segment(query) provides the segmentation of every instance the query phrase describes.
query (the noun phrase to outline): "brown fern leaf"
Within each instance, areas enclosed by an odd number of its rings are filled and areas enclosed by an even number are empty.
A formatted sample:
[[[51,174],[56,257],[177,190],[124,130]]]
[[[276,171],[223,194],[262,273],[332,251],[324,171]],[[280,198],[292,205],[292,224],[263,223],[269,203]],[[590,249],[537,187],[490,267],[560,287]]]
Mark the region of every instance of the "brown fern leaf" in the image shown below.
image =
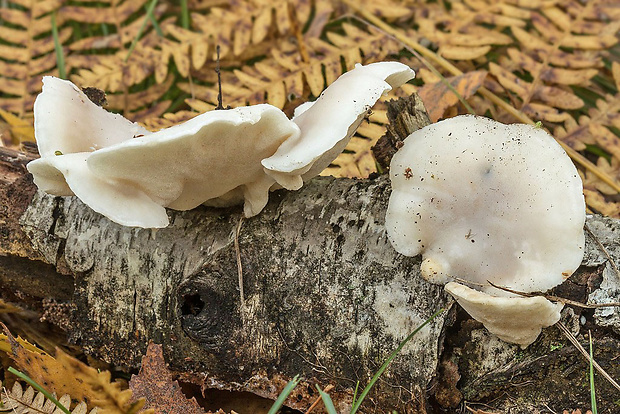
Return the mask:
[[[106,92],[109,105],[109,109],[122,112],[127,118],[139,122],[151,117],[162,115],[170,105],[170,101],[160,101],[160,98],[173,86],[173,78],[171,77],[160,84],[154,84],[148,87],[141,86],[137,92],[128,92],[130,86],[139,84],[152,77],[154,65],[150,63],[157,54],[156,50],[137,48],[126,63],[124,60],[125,52],[121,51],[113,55],[98,56],[90,69],[82,69],[77,74],[72,76],[73,83],[82,87],[96,87]]]
[[[65,6],[63,10],[63,14],[65,18],[79,22],[95,24],[109,24],[113,25],[118,29],[125,25],[126,21],[133,15],[142,9],[148,0],[101,0],[103,1],[91,2],[89,6],[84,4],[89,2],[82,2],[83,5],[78,6]],[[100,6],[102,2],[106,5],[104,7]]]
[[[234,106],[267,102],[282,109],[300,97],[306,97],[310,94],[317,96],[321,93],[325,86],[330,84],[343,73],[342,59],[348,69],[354,68],[355,63],[368,63],[384,59],[391,54],[397,54],[401,47],[397,42],[380,32],[367,32],[349,24],[343,24],[344,34],[328,33],[327,37],[331,43],[315,38],[307,38],[305,45],[310,60],[306,61],[300,56],[299,46],[291,40],[282,40],[277,48],[272,49],[270,57],[254,64],[234,71],[234,76],[223,76],[222,88],[226,104]],[[197,99],[213,104],[217,102],[217,87],[183,84],[178,85]]]
[[[439,4],[426,4],[417,9],[415,21],[418,25],[418,30],[409,30],[408,35],[414,38],[426,38],[435,44],[438,48],[438,54],[448,59],[459,60],[471,60],[485,56],[495,45],[507,45],[513,43],[513,39],[509,36],[486,26],[491,25],[498,27],[509,25],[525,26],[525,20],[529,18],[529,12],[515,13],[515,6],[502,4],[491,0],[478,0],[480,1],[453,2],[451,10],[447,10]]]
[[[120,51],[113,55],[102,55],[95,58],[89,56],[84,59],[80,59],[80,67],[89,67],[89,69],[80,69],[76,75],[71,76],[72,81],[78,85],[96,87],[103,90],[107,93],[122,92],[131,86],[140,83],[153,74],[154,68],[151,59],[155,59],[156,53],[153,49],[148,49],[136,48],[131,55],[128,61],[125,61],[126,51]],[[72,60],[76,62],[77,58]],[[88,62],[92,62],[89,66]]]
[[[11,346],[10,356],[21,370],[25,371],[36,382],[50,391],[60,394],[68,394],[80,401],[85,401],[100,408],[100,412],[104,414],[137,414],[144,405],[144,400],[131,402],[131,390],[121,390],[121,383],[110,381],[111,376],[109,371],[99,372],[58,349],[56,349],[56,359],[47,354],[32,352],[20,345],[11,335],[5,327],[5,331]]]
[[[35,390],[30,386],[24,391],[21,383],[16,381],[10,391],[0,386],[0,401],[2,404],[0,407],[0,412],[11,412],[17,414],[34,414],[38,413],[45,414],[64,414],[64,412],[51,401],[44,396],[41,392],[35,393]],[[87,406],[85,402],[79,402],[70,413],[75,414],[87,414]],[[71,403],[71,398],[67,393],[58,399],[59,403],[69,410]],[[99,409],[93,408],[89,414],[96,414]]]
[[[57,74],[56,68],[56,60],[52,30],[52,16],[61,6],[64,0],[22,1],[8,1],[0,10],[0,18],[7,23],[0,26],[0,91],[4,96],[0,103],[0,108],[17,114],[21,118],[31,112],[35,96],[41,89],[41,78],[43,74]],[[72,29],[69,27],[59,27],[59,39],[62,44],[72,36]],[[56,21],[61,26],[61,18]]]
[[[597,16],[601,11],[601,2],[593,1],[582,5],[574,2],[542,8],[540,13],[532,11],[530,17],[534,30],[526,31],[518,27],[511,27],[512,33],[522,46],[522,50],[511,48],[507,50],[507,55],[499,60],[500,65],[490,64],[490,72],[495,75],[499,83],[518,98],[514,102],[515,106],[534,119],[557,123],[566,121],[572,116],[564,111],[583,107],[583,103],[566,85],[588,85],[591,79],[599,73],[607,49],[617,43],[618,39],[615,34],[620,26],[620,21],[609,23],[602,21],[600,16],[595,20],[588,20],[589,16]],[[526,74],[533,79],[527,81],[523,79]],[[572,52],[566,53],[564,48],[570,48]]]
[[[92,55],[94,51],[109,51],[110,49],[117,50],[127,47],[137,35],[140,28],[143,22],[140,17],[125,25],[121,25],[119,31],[115,22],[111,21],[105,21],[100,24],[106,25],[106,31],[112,31],[112,33],[104,33],[85,37],[75,41],[69,45],[69,50],[78,55],[85,52],[87,56]],[[82,7],[74,7],[68,10],[64,9],[64,16],[83,23],[93,19],[89,16],[97,9]],[[164,13],[167,9],[166,3],[157,5],[153,13],[157,20],[161,19]],[[101,7],[98,9],[106,9]]]
[[[158,84],[156,83],[147,88],[137,92],[109,95],[107,97],[108,105],[108,109],[118,110],[123,111],[125,117],[136,122],[143,122],[148,119],[159,118],[166,110],[170,105],[170,101],[166,101],[161,99],[164,94],[171,88],[174,80],[171,75],[164,83]]]
[[[415,9],[415,7],[411,7],[394,0],[357,0],[358,5],[374,15],[378,16],[388,21],[401,20],[412,16]]]
[[[201,13],[192,12],[192,30],[183,29],[174,20],[161,25],[165,36],[160,45],[161,52],[156,69],[156,78],[159,83],[167,74],[169,62],[172,57],[181,76],[187,78],[191,68],[199,71],[208,60],[214,61],[216,57],[216,47],[220,46],[220,58],[224,59],[231,55],[240,57],[250,49],[254,49],[269,38],[276,38],[291,34],[295,29],[306,24],[310,17],[313,5],[320,16],[322,10],[330,3],[323,0],[298,0],[293,7],[288,0],[271,1],[267,0],[236,0],[228,2],[213,2],[213,7],[202,4]],[[254,50],[253,54],[260,54],[260,50]]]
[[[248,47],[262,42],[273,31],[282,35],[290,32],[292,24],[289,8],[289,1],[283,0],[272,1],[268,0],[231,0],[227,8],[214,8],[210,10],[211,13],[203,18],[197,14],[193,14],[192,17],[203,33],[213,36],[214,30],[222,29],[222,33],[217,37],[219,45],[221,44],[223,56],[230,50],[234,55],[238,56]],[[313,2],[309,0],[300,0],[295,3],[294,14],[295,18],[303,26],[310,18]]]
[[[129,385],[135,397],[146,399],[145,407],[154,409],[156,414],[205,414],[205,412],[197,402],[195,398],[188,399],[184,394],[180,386],[177,381],[173,380],[172,372],[168,370],[163,353],[162,346],[153,343],[149,343],[146,353],[143,357],[140,371],[138,375],[132,375]],[[163,410],[158,407],[166,407]]]
[[[599,2],[595,1],[582,5],[576,2],[565,2],[560,6],[553,2],[499,2],[488,0],[472,0],[452,3],[451,11],[439,5],[428,5],[417,13],[420,34],[437,44],[439,54],[446,58],[457,60],[468,60],[482,58],[496,45],[519,44],[519,48],[510,47],[499,60],[499,64],[491,63],[489,69],[503,87],[512,94],[515,106],[531,117],[551,122],[562,122],[571,116],[564,111],[581,108],[584,104],[566,85],[586,85],[598,72],[607,49],[618,41],[615,34],[620,26],[616,21],[609,23],[602,20],[610,8]],[[509,27],[513,37],[505,34],[505,27]],[[527,23],[533,24],[534,29],[523,29]],[[530,74],[534,79],[525,80]]]
[[[555,136],[575,149],[582,150],[595,145],[604,150],[608,154],[607,158],[601,155],[597,161],[597,166],[615,180],[620,182],[620,138],[609,128],[620,128],[620,63],[614,62],[612,66],[612,73],[617,92],[615,95],[607,94],[596,102],[596,106],[589,109],[587,115],[581,115],[577,122],[572,118],[567,119],[562,125],[555,128],[554,132]],[[620,217],[620,203],[615,202],[611,199],[606,199],[606,196],[615,196],[616,192],[598,179],[592,173],[586,172],[584,180],[584,194],[589,205],[603,214],[614,217]]]
[[[109,94],[120,93],[126,95],[131,88],[141,83],[151,76],[155,70],[155,62],[159,60],[160,51],[154,48],[164,40],[158,36],[149,20],[142,35],[131,52],[129,47],[135,39],[146,17],[144,6],[148,0],[130,1],[110,1],[103,2],[83,3],[78,6],[67,6],[62,9],[63,18],[77,23],[92,30],[97,34],[73,42],[69,47],[71,53],[66,57],[67,64],[78,73],[70,77],[77,85],[97,87]],[[168,5],[162,4],[154,10],[155,19],[161,18],[166,11]],[[134,102],[134,105],[146,106],[152,102]],[[126,112],[133,110],[125,105],[119,108]],[[127,96],[123,96],[123,100],[128,102]]]

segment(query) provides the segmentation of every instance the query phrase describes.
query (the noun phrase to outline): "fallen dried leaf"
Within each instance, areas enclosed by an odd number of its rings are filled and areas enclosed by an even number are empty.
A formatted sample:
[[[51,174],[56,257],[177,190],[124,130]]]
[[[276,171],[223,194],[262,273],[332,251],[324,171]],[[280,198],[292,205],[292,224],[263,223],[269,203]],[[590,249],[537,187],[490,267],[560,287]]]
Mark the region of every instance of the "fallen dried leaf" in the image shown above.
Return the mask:
[[[427,108],[431,121],[435,122],[442,117],[447,109],[457,104],[460,100],[444,82],[440,81],[433,84],[428,84],[419,89],[418,93]],[[454,77],[451,77],[446,79],[464,99],[471,97],[482,85],[487,74],[487,71],[476,71]]]
[[[134,399],[141,398],[146,399],[145,408],[149,409],[153,409],[155,414],[205,414],[204,410],[200,407],[195,398],[187,399],[183,393],[180,386],[177,381],[173,380],[171,372],[168,369],[163,354],[162,346],[154,343],[150,343],[146,353],[142,360],[141,370],[138,375],[132,375],[129,385],[133,393]]]

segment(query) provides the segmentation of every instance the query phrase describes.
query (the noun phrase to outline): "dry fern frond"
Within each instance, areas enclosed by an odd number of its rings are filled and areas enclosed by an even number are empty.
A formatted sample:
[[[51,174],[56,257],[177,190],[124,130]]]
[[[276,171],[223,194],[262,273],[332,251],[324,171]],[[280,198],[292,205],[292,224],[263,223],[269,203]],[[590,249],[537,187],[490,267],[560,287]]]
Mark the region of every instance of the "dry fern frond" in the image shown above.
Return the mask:
[[[83,2],[78,6],[65,6],[63,9],[63,14],[65,18],[79,22],[95,24],[104,24],[113,25],[118,30],[125,25],[128,19],[142,9],[148,0],[103,0],[95,2]]]
[[[416,9],[415,21],[418,25],[418,29],[408,31],[407,35],[416,38],[425,38],[437,45],[439,55],[447,59],[460,60],[471,60],[483,57],[496,45],[507,45],[513,43],[513,39],[499,30],[494,30],[486,26],[491,25],[498,27],[509,25],[525,26],[525,20],[529,18],[529,12],[518,13],[512,5],[501,5],[494,1],[482,1],[451,2],[452,7],[449,12],[443,7],[436,4],[425,4]]]
[[[0,108],[16,114],[21,118],[31,111],[35,96],[41,89],[41,80],[42,74],[53,73],[57,75],[56,66],[56,59],[52,31],[51,13],[55,13],[62,4],[64,0],[26,1],[8,1],[0,10],[0,18],[5,22],[0,28],[0,92],[4,95],[0,103]],[[59,39],[62,44],[72,36],[72,28],[62,26],[59,30]]]
[[[73,82],[83,87],[89,86],[98,88],[103,90],[107,93],[114,92],[122,92],[131,86],[140,83],[150,76],[154,70],[154,65],[150,62],[157,53],[152,49],[143,49],[137,47],[133,52],[127,62],[125,62],[126,51],[120,51],[113,55],[106,55],[98,56],[95,60],[90,56],[85,57],[80,64],[90,68],[79,70],[78,74],[71,77]],[[77,63],[77,58],[74,57],[73,61]],[[88,65],[89,60],[93,63]]]
[[[503,87],[512,94],[514,106],[533,119],[557,123],[568,121],[573,117],[565,111],[582,108],[584,103],[567,85],[575,85],[588,86],[592,78],[598,74],[606,54],[606,50],[619,41],[615,35],[620,27],[620,21],[608,23],[600,17],[602,2],[592,1],[582,5],[574,2],[542,8],[541,13],[530,11],[530,19],[533,29],[526,31],[519,27],[510,27],[511,31],[521,46],[521,50],[514,48],[509,48],[506,55],[499,58],[499,65],[491,63],[489,69]],[[594,31],[596,35],[588,34]],[[565,51],[570,47],[570,53]]]
[[[99,372],[95,369],[88,366],[58,349],[56,351],[56,358],[43,354],[30,351],[19,344],[5,328],[11,348],[9,355],[21,370],[25,371],[36,383],[40,384],[50,391],[60,394],[68,394],[80,401],[86,401],[93,406],[99,407],[102,414],[137,414],[144,405],[144,400],[131,402],[131,390],[122,390],[119,382],[111,382],[111,376],[109,371]]]
[[[443,2],[426,4],[420,8],[415,20],[423,32],[424,19],[428,19],[433,28],[425,30],[431,38],[433,29],[443,32],[474,33],[478,25],[505,35],[512,34],[514,43],[525,42],[533,49],[521,44],[520,49],[492,46],[493,54],[481,54],[475,61],[459,61],[457,66],[420,44],[429,41],[415,31],[404,34],[402,30],[392,27],[361,9],[351,0],[344,0],[368,21],[389,33],[433,63],[446,73],[457,75],[477,69],[484,68],[488,58],[497,59],[498,65],[489,65],[489,71],[498,77],[487,79],[483,88],[479,90],[482,97],[473,97],[469,100],[481,114],[490,112],[494,119],[505,122],[520,122],[533,123],[537,120],[545,120],[549,129],[562,122],[569,131],[575,115],[584,105],[583,97],[575,94],[575,90],[589,88],[600,82],[599,78],[605,78],[607,70],[603,64],[608,54],[614,50],[610,46],[618,41],[617,30],[620,24],[620,13],[612,0],[602,0],[583,3],[573,2],[539,2],[506,0],[506,4],[481,0],[467,0],[450,2],[451,9],[447,9]],[[571,158],[616,191],[620,191],[619,180],[595,165],[572,147],[560,141]],[[529,24],[535,28],[525,31],[538,39],[518,37]],[[615,146],[615,138],[598,128],[604,134],[607,145]],[[552,33],[544,23],[545,18],[557,25],[557,31]],[[599,94],[608,95],[609,87],[599,88]],[[603,30],[599,39],[590,34],[597,30]],[[489,19],[490,12],[502,14]],[[556,10],[561,10],[564,17],[560,18]],[[552,18],[544,17],[546,11]],[[533,20],[538,22],[538,28],[534,25]]]
[[[555,128],[554,133],[558,138],[572,147],[579,150],[586,149],[590,146],[596,145],[604,150],[609,156],[599,156],[597,166],[615,180],[620,182],[620,138],[609,128],[620,128],[620,63],[614,62],[612,66],[613,77],[617,91],[615,95],[607,94],[602,99],[596,100],[596,106],[590,108],[586,115],[581,115],[577,122],[572,118],[567,119],[562,125]],[[609,201],[605,204],[605,195],[612,196],[618,193],[614,189],[599,180],[590,173],[586,172],[584,182],[584,193],[588,202],[595,210],[612,217],[620,217],[620,203]]]
[[[127,116],[135,120],[150,116],[146,114],[132,114],[139,108],[149,108],[154,104],[159,107],[155,113],[161,114],[168,106],[149,100],[156,95],[162,96],[161,87],[140,95],[129,96],[132,89],[145,90],[141,84],[152,76],[161,51],[154,47],[165,40],[158,36],[150,21],[146,22],[146,29],[137,42],[134,49],[130,51],[130,45],[136,38],[146,18],[144,8],[147,0],[133,1],[113,1],[82,3],[78,6],[65,6],[62,11],[64,18],[88,27],[90,32],[96,24],[95,34],[75,41],[69,47],[70,53],[65,60],[76,73],[70,77],[73,82],[83,87],[90,86],[99,88],[109,94],[108,100],[113,102],[112,109],[120,110]],[[161,4],[152,12],[155,19],[163,18],[167,9],[167,4]],[[165,84],[170,87],[170,81]]]
[[[230,51],[236,56],[240,55],[247,47],[261,43],[268,35],[274,31],[280,35],[289,33],[294,22],[290,22],[292,13],[302,26],[308,22],[312,11],[313,1],[309,0],[301,0],[294,3],[294,14],[289,9],[289,1],[285,0],[231,0],[228,8],[211,8],[209,15],[192,14],[194,24],[201,32],[217,40],[217,44],[221,45],[223,57]]]
[[[415,7],[411,7],[396,0],[359,0],[358,4],[366,10],[374,15],[378,16],[388,21],[401,20],[405,19],[413,15]]]
[[[96,54],[104,54],[122,49],[132,42],[137,35],[140,28],[143,22],[141,18],[136,19],[126,24],[118,21],[114,14],[114,5],[109,2],[107,7],[98,6],[94,5],[90,7],[83,6],[75,7],[67,7],[63,9],[63,17],[82,23],[87,23],[94,24],[93,20],[101,19],[100,25],[105,25],[106,29],[102,33],[96,34],[82,38],[73,42],[69,46],[69,50],[79,55],[82,53],[93,56],[93,52],[100,52]],[[135,5],[142,6],[145,2],[145,0],[124,6],[122,14],[125,15],[130,12],[129,17],[140,8],[136,9]],[[153,14],[158,21],[167,9],[167,4],[160,4],[154,9]],[[126,9],[129,5],[132,9]]]
[[[10,412],[16,414],[30,414],[34,413],[55,414],[64,414],[64,412],[51,401],[44,396],[41,392],[35,393],[35,390],[30,386],[24,391],[21,383],[17,380],[10,391],[2,387],[0,382],[0,412]],[[87,414],[87,407],[86,403],[82,401],[75,406],[71,413],[74,414]],[[58,399],[58,402],[69,410],[71,403],[71,398],[67,393]],[[88,414],[97,414],[98,408],[93,408]]]
[[[34,141],[34,128],[32,120],[28,119],[20,118],[7,111],[0,109],[0,115],[6,122],[10,128],[10,133],[13,141],[21,142],[28,141]]]
[[[288,102],[300,97],[307,97],[310,93],[316,97],[321,93],[325,86],[330,84],[342,74],[344,70],[353,68],[356,63],[368,63],[384,59],[387,55],[399,53],[400,44],[381,32],[367,32],[349,24],[343,24],[344,34],[328,33],[327,37],[331,43],[315,38],[306,39],[306,49],[310,57],[309,61],[304,61],[300,55],[298,44],[288,39],[280,42],[279,47],[271,50],[271,57],[234,71],[234,76],[223,72],[222,90],[227,104],[234,106],[267,102],[282,109]],[[215,87],[210,87],[180,83],[179,87],[198,99],[213,104],[217,102],[217,91]],[[344,60],[346,68],[341,64]]]
[[[43,350],[40,349],[26,340],[18,336],[17,338],[11,338],[18,342],[22,347],[31,352],[38,353],[43,353]],[[7,352],[7,353],[11,352],[11,345],[8,338],[6,334],[0,334],[0,351]]]
[[[108,106],[110,109],[123,110],[124,116],[136,122],[142,122],[148,119],[161,117],[162,115],[170,105],[170,101],[162,100],[162,97],[169,91],[173,84],[174,79],[171,75],[166,81],[160,84],[155,83],[151,86],[133,93],[107,95]]]
[[[307,24],[314,8],[314,26],[320,25],[318,33],[326,21],[323,16],[331,14],[331,2],[324,0],[299,0],[294,4],[287,0],[270,1],[266,0],[237,0],[228,2],[214,2],[218,7],[204,7],[201,13],[192,13],[192,30],[184,29],[171,20],[161,26],[165,37],[159,47],[161,51],[156,69],[156,78],[159,83],[167,74],[171,57],[180,74],[187,79],[189,75],[190,67],[198,71],[208,60],[214,61],[216,57],[216,47],[220,46],[220,58],[225,59],[231,56],[242,57],[251,49],[254,56],[269,50],[257,47],[270,39],[276,39],[292,35],[303,26]]]

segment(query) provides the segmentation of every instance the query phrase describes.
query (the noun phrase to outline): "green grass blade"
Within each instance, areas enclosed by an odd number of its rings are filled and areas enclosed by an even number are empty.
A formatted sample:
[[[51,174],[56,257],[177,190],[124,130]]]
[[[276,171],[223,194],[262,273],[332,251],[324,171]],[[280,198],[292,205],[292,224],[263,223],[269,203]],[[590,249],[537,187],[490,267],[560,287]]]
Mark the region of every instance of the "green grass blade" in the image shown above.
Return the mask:
[[[56,406],[66,414],[71,414],[68,408],[63,405],[50,393],[33,380],[26,374],[19,371],[12,367],[8,367],[8,371],[12,373],[29,384],[35,389],[40,392],[48,399],[53,402]]]
[[[145,28],[147,23],[150,19],[154,19],[153,14],[154,9],[157,4],[158,0],[151,0],[151,1],[146,12],[146,15],[138,32],[132,42],[129,49],[124,61],[127,62],[139,40]]]
[[[190,25],[190,19],[188,7],[187,0],[181,0],[181,23],[183,28],[185,29],[189,29]]]
[[[300,381],[299,375],[296,375],[286,386],[280,394],[268,412],[268,414],[274,414],[278,412],[278,411],[283,405],[285,401],[293,390],[298,384]]]
[[[354,394],[352,400],[352,406],[355,405],[360,384],[359,379],[356,384],[355,391],[354,389]]]
[[[63,51],[62,46],[60,42],[58,29],[56,19],[56,14],[54,11],[51,16],[52,33],[56,58],[57,67],[59,72],[59,76],[62,80],[67,78]]]
[[[591,399],[591,408],[593,414],[597,414],[596,398],[594,382],[593,354],[593,348],[591,332],[590,331],[589,338],[590,353],[589,368],[590,389]]]
[[[316,386],[323,401],[325,408],[328,413],[329,414],[338,414],[337,410],[336,410],[332,400],[328,393],[324,392],[318,385]]]
[[[440,309],[433,314],[402,341],[395,351],[392,352],[388,358],[374,375],[370,382],[364,389],[355,403],[352,407],[351,414],[355,414],[360,407],[367,395],[395,357],[410,340],[424,327],[432,321],[446,309]]]
[[[163,37],[165,35],[164,34],[160,26],[157,21],[156,17],[154,13],[148,13],[148,7],[146,8],[147,14],[148,18],[149,16],[150,21],[159,37]]]

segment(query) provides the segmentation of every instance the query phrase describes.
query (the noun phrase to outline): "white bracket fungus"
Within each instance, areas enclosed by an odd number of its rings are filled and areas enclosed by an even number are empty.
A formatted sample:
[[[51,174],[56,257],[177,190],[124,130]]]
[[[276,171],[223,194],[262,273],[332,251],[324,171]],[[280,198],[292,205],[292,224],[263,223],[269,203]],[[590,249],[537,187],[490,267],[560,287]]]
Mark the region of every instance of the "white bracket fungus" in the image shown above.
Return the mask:
[[[460,116],[430,125],[410,135],[392,159],[390,173],[393,188],[386,216],[388,238],[397,251],[408,256],[423,255],[421,270],[423,277],[433,283],[443,284],[455,280],[465,280],[481,293],[452,282],[446,288],[473,317],[481,321],[504,340],[525,346],[534,341],[542,328],[558,321],[560,305],[554,305],[542,298],[524,299],[492,287],[487,282],[523,292],[545,291],[562,283],[580,264],[583,256],[585,209],[581,182],[577,170],[557,142],[542,129],[521,124],[505,125],[482,117]]]
[[[300,188],[304,182],[317,175],[331,163],[344,149],[366,115],[369,109],[373,107],[380,97],[394,88],[402,85],[415,77],[414,71],[404,64],[397,62],[380,62],[363,66],[359,64],[352,70],[342,75],[324,91],[316,101],[303,104],[297,108],[292,120],[299,126],[301,133],[298,137],[289,139],[270,157],[262,161],[266,172],[288,189],[294,190]]]
[[[276,188],[299,189],[305,180],[317,174],[341,152],[368,110],[382,94],[412,78],[415,74],[407,66],[397,62],[382,62],[356,68],[338,79],[326,89],[319,99],[298,109],[296,117],[292,121],[278,108],[265,104],[207,112],[179,125],[152,133],[119,115],[110,113],[90,101],[82,91],[70,82],[45,76],[43,90],[35,102],[35,134],[42,158],[27,164],[36,184],[42,190],[55,195],[75,195],[94,210],[123,225],[141,227],[165,227],[169,223],[165,207],[186,211],[202,204],[214,206],[228,206],[244,202],[244,213],[248,218],[257,214],[267,205],[269,190]]]
[[[299,134],[299,128],[280,110],[270,105],[258,105],[202,114],[180,125],[152,133],[118,115],[112,114],[94,104],[72,83],[55,78],[45,77],[43,90],[35,104],[35,133],[42,157],[28,164],[28,168],[39,188],[54,195],[76,195],[92,209],[123,225],[142,227],[164,227],[168,225],[168,219],[164,206],[186,211],[207,201],[225,197],[223,204],[228,204],[231,192],[238,191],[245,203],[245,215],[250,216],[257,214],[267,202],[268,192],[275,181],[263,172],[260,161],[273,154],[286,139]]]
[[[445,285],[445,290],[452,295],[463,308],[475,319],[483,322],[487,329],[504,341],[526,346],[534,342],[539,335],[543,327],[548,327],[559,321],[563,303],[553,303],[541,296],[529,297],[505,297],[493,296],[470,288],[462,284],[454,282],[450,282]]]

